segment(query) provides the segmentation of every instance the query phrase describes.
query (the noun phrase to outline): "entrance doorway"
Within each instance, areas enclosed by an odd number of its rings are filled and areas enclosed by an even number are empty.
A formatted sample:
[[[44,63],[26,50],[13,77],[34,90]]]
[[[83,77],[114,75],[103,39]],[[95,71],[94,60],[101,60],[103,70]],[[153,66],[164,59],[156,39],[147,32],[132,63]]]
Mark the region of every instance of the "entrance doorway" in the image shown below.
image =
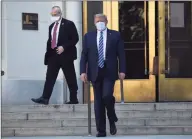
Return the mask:
[[[159,101],[192,101],[192,61],[191,63],[192,55],[192,1],[176,1],[178,2],[171,1],[168,2],[158,2],[158,10],[159,16],[158,20],[159,24],[158,31],[159,29],[159,37],[158,35],[159,43],[159,49],[158,47],[159,55],[159,78],[158,82],[159,86]]]
[[[118,28],[117,28],[120,32],[124,41],[124,45],[126,58],[126,77],[124,81],[124,92],[125,102],[155,102],[156,96],[156,90],[155,81],[156,77],[152,74],[153,66],[153,60],[155,56],[155,16],[155,3],[146,2],[140,1],[132,1],[128,2],[120,1],[118,2],[114,2],[113,5],[117,4],[118,9],[118,17],[115,17],[119,20],[112,20],[111,23],[113,25],[117,24]],[[115,85],[115,91],[114,93],[118,102],[121,98],[120,87],[120,83],[118,80]],[[115,18],[112,13],[111,19]]]
[[[123,83],[124,85],[124,94],[125,102],[145,102],[168,101],[192,101],[192,66],[191,62],[192,56],[192,43],[191,39],[192,35],[192,2],[183,1],[177,2],[133,1],[105,1],[98,3],[98,11],[94,13],[103,13],[107,15],[108,19],[108,28],[111,29],[118,30],[121,34],[124,41],[124,45],[126,56],[126,66],[127,64],[126,78]],[[114,93],[117,102],[121,102],[121,94],[120,81],[116,81]],[[96,2],[93,7],[96,8]],[[93,93],[92,87],[91,89],[91,94]],[[92,19],[92,26],[94,26]],[[177,12],[179,7],[179,13]],[[87,26],[91,24],[87,24]],[[93,101],[93,94],[92,99]]]

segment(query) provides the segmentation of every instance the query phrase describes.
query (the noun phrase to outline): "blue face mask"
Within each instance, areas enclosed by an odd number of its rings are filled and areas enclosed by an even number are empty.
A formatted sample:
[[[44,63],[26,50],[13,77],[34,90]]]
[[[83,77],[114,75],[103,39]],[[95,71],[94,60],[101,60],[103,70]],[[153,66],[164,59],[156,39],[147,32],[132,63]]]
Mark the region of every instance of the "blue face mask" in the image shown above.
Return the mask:
[[[106,25],[105,22],[97,22],[96,25],[97,30],[102,31],[106,29]]]

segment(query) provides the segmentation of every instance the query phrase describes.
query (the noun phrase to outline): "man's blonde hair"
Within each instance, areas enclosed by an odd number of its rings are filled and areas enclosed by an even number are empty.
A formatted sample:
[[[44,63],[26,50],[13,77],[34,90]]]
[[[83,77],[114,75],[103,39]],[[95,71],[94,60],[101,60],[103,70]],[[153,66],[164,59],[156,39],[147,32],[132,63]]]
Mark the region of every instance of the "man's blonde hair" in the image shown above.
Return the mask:
[[[97,14],[96,15],[95,13],[94,18],[98,17],[102,17],[103,18],[107,21],[107,16],[101,13]]]

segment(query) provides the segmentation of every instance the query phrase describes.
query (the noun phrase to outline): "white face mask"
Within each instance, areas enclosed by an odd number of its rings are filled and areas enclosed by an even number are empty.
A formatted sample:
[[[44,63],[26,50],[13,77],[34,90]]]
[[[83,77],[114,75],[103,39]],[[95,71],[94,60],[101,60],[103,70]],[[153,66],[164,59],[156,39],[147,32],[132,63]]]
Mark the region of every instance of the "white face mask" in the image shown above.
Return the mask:
[[[54,22],[59,20],[60,18],[60,16],[51,16],[51,21]]]
[[[106,27],[105,22],[97,22],[96,25],[97,30],[102,31],[106,29]]]

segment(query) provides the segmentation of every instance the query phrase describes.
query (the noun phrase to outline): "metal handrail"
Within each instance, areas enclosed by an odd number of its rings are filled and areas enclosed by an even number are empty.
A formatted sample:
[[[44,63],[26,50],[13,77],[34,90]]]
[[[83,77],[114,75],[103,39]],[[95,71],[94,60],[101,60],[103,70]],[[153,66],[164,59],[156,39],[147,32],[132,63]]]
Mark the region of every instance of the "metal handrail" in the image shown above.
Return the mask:
[[[168,1],[167,8],[168,11],[166,12],[168,13],[167,18],[168,18],[167,21],[167,28],[166,26],[167,30],[167,70],[169,75],[170,71],[170,27],[169,29],[170,25],[170,1]]]
[[[91,101],[90,88],[90,82],[88,82],[90,81],[86,82],[86,86],[88,90],[87,89],[88,93],[88,135],[91,136],[92,135],[91,126]]]
[[[65,104],[68,100],[68,88],[66,79],[64,75],[63,76],[63,104]]]
[[[120,84],[121,96],[121,102],[123,105],[124,101],[124,95],[123,84],[123,80],[120,80]]]
[[[145,41],[144,42],[144,62],[145,70],[144,74],[147,75],[148,75],[147,59],[147,13],[148,15],[147,10],[147,3],[148,2],[144,1],[144,34],[145,32],[144,37]]]

